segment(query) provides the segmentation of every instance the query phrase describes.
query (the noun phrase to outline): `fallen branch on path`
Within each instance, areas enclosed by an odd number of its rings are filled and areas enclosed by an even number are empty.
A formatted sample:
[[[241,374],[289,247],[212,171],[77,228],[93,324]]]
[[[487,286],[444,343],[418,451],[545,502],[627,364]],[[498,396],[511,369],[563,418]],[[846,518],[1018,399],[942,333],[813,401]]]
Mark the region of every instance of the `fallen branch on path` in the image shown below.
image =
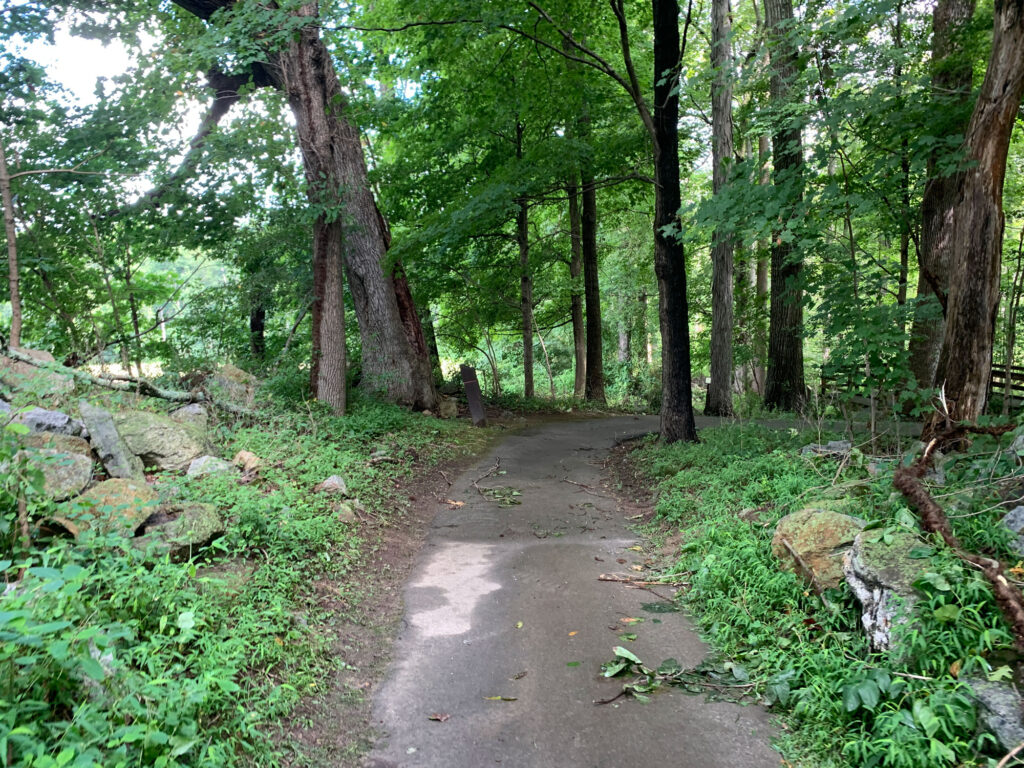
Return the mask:
[[[613,497],[604,494],[600,494],[590,490],[591,486],[570,480],[567,478],[563,478],[562,481],[576,486],[580,488],[584,492],[599,498],[609,499]]]
[[[599,574],[598,581],[628,584],[642,587],[649,586],[689,587],[691,583],[685,582],[678,582],[661,580],[657,581],[642,580],[636,579],[626,574],[616,574]]]

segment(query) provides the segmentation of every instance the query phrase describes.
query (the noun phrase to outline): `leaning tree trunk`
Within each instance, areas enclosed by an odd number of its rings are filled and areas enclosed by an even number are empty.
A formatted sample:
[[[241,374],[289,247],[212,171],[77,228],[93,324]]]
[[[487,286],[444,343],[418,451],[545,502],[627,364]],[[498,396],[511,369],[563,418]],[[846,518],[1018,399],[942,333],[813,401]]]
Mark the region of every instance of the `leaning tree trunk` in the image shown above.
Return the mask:
[[[570,260],[571,296],[571,316],[574,346],[574,398],[581,399],[585,397],[586,389],[586,337],[584,323],[583,295],[579,287],[583,271],[583,262],[578,188],[574,182],[566,187],[569,211],[571,256]]]
[[[681,202],[678,145],[678,90],[676,86],[680,53],[679,8],[677,0],[653,0],[654,42],[654,89],[653,136],[655,191],[654,235],[655,239],[655,270],[658,280],[660,301],[659,316],[662,341],[662,394],[660,436],[666,442],[697,441],[692,402],[689,326],[685,258],[682,243],[673,233],[678,229],[678,212]]]
[[[2,137],[0,137],[0,198],[2,202],[8,257],[9,293],[12,311],[9,346],[13,348],[21,348],[22,311],[19,288],[19,271],[17,255],[16,234],[11,178],[8,170]]]
[[[797,411],[802,409],[805,397],[803,362],[803,316],[801,279],[802,259],[791,238],[781,236],[785,226],[791,223],[802,197],[802,142],[800,125],[790,116],[775,129],[772,139],[775,190],[782,202],[783,227],[772,235],[771,258],[771,284],[768,359],[765,403],[768,408]],[[789,38],[793,15],[791,0],[765,0],[766,26],[772,40],[770,94],[773,104],[781,110],[790,98],[793,80],[796,76],[796,53]]]
[[[581,221],[586,314],[586,400],[602,403],[606,402],[603,368],[603,347],[601,302],[598,266],[596,190],[592,173],[584,168],[582,179],[582,214]]]
[[[714,234],[712,252],[712,315],[710,381],[708,386],[705,416],[732,416],[733,366],[733,271],[734,251],[732,234],[719,227]],[[732,60],[730,35],[729,0],[712,0],[711,62],[713,74],[711,97],[712,128],[713,192],[719,196],[725,189],[733,156],[732,103]]]
[[[951,218],[952,259],[947,304],[945,335],[938,368],[946,373],[944,385],[949,414],[937,414],[926,427],[926,433],[935,432],[949,422],[975,420],[985,408],[991,372],[995,327],[999,296],[1004,224],[1002,194],[1009,143],[1024,90],[1024,0],[995,0],[992,50],[985,77],[966,132],[965,149],[971,165],[967,170]]]
[[[964,179],[964,171],[941,175],[938,169],[939,154],[933,151],[927,162],[927,180],[921,207],[921,228],[917,298],[908,350],[909,367],[920,387],[933,387],[944,378],[937,370],[943,341],[953,250],[951,219]],[[973,61],[962,49],[958,33],[972,18],[976,0],[939,0],[933,12],[932,75],[931,81],[933,107],[938,114],[952,116],[946,120],[946,135],[965,134],[969,117],[968,109],[971,96]]]
[[[312,382],[318,398],[340,411],[344,406],[345,358],[343,272],[347,274],[362,341],[362,387],[392,402],[418,408],[435,408],[438,401],[425,344],[417,343],[423,336],[414,312],[403,311],[402,305],[413,306],[404,281],[394,279],[391,266],[386,264],[387,232],[368,185],[365,160],[358,130],[344,115],[346,105],[329,52],[319,35],[317,3],[309,2],[289,11],[292,17],[308,18],[310,23],[294,34],[286,49],[268,53],[265,61],[251,65],[253,85],[276,87],[284,92],[294,113],[311,201],[318,211],[313,233],[313,267],[314,277]],[[206,21],[217,11],[233,7],[231,0],[174,0],[175,4]]]

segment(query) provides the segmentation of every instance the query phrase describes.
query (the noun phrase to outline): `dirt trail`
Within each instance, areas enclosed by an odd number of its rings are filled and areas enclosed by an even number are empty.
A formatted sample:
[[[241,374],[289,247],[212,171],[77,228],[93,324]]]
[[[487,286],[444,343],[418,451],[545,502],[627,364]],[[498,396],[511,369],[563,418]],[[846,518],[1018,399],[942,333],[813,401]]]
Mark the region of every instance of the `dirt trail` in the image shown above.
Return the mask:
[[[629,571],[631,562],[641,559],[615,499],[600,484],[600,463],[616,440],[657,429],[657,418],[621,418],[551,423],[509,437],[456,480],[449,497],[459,504],[442,505],[405,590],[406,609],[388,676],[375,695],[373,724],[383,735],[365,763],[373,768],[428,766],[451,768],[578,766],[590,768],[666,765],[682,768],[774,768],[781,762],[770,746],[769,716],[759,708],[712,702],[676,691],[659,692],[647,705],[627,699],[599,707],[592,702],[614,696],[621,684],[601,678],[600,665],[611,658],[614,645],[626,645],[649,664],[674,656],[685,667],[699,664],[706,650],[682,613],[646,613],[640,605],[658,600],[651,593],[597,580],[600,573]],[[635,631],[636,642],[623,642],[618,635]],[[620,620],[629,616],[645,620],[629,627]],[[501,498],[515,498],[521,504],[502,507]]]

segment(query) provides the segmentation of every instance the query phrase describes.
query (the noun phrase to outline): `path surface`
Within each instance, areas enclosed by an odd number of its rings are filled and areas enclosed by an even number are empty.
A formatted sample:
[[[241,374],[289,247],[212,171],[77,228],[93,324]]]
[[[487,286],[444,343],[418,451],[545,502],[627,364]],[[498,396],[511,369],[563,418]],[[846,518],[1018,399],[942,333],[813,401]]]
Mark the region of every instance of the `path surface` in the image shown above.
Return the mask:
[[[600,666],[621,643],[653,666],[672,656],[688,667],[699,663],[706,651],[682,613],[644,613],[640,604],[657,601],[650,593],[596,580],[600,573],[625,570],[643,555],[627,548],[634,544],[615,502],[600,486],[600,463],[617,439],[658,429],[656,417],[553,422],[510,437],[456,480],[449,497],[465,506],[442,505],[405,592],[406,611],[389,674],[374,698],[374,723],[383,736],[365,763],[373,768],[415,767],[476,768],[498,765],[516,768],[672,766],[678,768],[777,768],[781,762],[770,746],[769,716],[758,707],[706,702],[703,697],[668,691],[656,694],[648,705],[625,699],[599,707],[593,701],[611,697],[620,690],[620,682],[601,678]],[[521,506],[502,507],[476,490],[474,480],[480,488],[513,487],[521,491]],[[645,617],[645,621],[628,628],[619,621],[624,617]],[[625,631],[639,636],[632,644],[618,639]],[[493,473],[479,480],[497,463],[504,474]],[[487,700],[494,696],[515,697],[514,701]],[[433,714],[448,716],[443,722],[428,719]]]

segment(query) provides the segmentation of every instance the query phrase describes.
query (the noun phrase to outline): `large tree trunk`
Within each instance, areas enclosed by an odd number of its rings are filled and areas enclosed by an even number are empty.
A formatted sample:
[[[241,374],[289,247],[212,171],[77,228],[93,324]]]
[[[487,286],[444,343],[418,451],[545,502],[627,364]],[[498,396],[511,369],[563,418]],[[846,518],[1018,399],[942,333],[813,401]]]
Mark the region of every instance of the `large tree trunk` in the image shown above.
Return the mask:
[[[938,365],[943,339],[953,246],[950,222],[964,179],[964,171],[941,175],[938,169],[939,156],[937,152],[928,157],[927,178],[921,209],[922,218],[916,306],[908,349],[909,367],[920,387],[933,387],[942,380]],[[969,118],[969,101],[971,96],[973,59],[965,54],[959,41],[959,33],[973,16],[976,0],[939,0],[933,12],[932,93],[933,113],[945,117],[943,127],[947,135],[964,134]]]
[[[592,173],[584,167],[582,179],[582,215],[581,219],[586,315],[586,399],[601,403],[606,402],[603,369],[603,345],[601,303],[598,268],[596,191]]]
[[[516,237],[519,254],[521,326],[523,354],[524,397],[533,398],[535,393],[534,383],[533,330],[533,287],[529,261],[528,205],[526,198],[519,198],[516,202],[517,206],[516,221]],[[521,162],[523,158],[523,141],[524,127],[522,123],[517,121],[516,128],[516,158]]]
[[[254,360],[265,361],[266,353],[265,328],[266,322],[266,310],[261,301],[256,298],[250,308],[249,322],[250,338],[250,350]]]
[[[418,408],[436,408],[437,399],[426,348],[415,312],[404,311],[413,306],[404,281],[393,279],[391,267],[386,265],[387,231],[368,186],[365,161],[358,129],[345,118],[346,102],[330,57],[316,23],[318,4],[310,2],[292,10],[292,16],[309,18],[309,24],[296,33],[287,48],[252,66],[253,83],[258,86],[272,85],[285,93],[295,116],[311,202],[318,211],[313,234],[313,267],[314,277],[312,381],[317,397],[340,412],[344,407],[345,355],[343,273],[347,274],[362,341],[362,387],[395,403]],[[207,21],[214,12],[232,6],[231,0],[173,0],[177,5]]]
[[[718,229],[713,236],[712,259],[712,317],[710,377],[704,413],[710,416],[732,416],[733,366],[733,239],[730,232]],[[712,129],[713,190],[715,195],[721,194],[728,181],[729,169],[733,156],[732,103],[732,59],[730,33],[729,0],[712,0],[711,64],[713,72],[711,95]]]
[[[586,355],[587,351],[584,321],[583,293],[579,287],[583,270],[583,262],[578,188],[574,182],[566,187],[569,210],[571,259],[569,264],[571,283],[571,317],[573,330],[574,350],[574,398],[581,399],[586,395]]]
[[[802,257],[790,238],[782,238],[782,233],[802,199],[802,142],[800,126],[791,119],[777,126],[772,137],[775,193],[782,199],[783,225],[772,235],[770,318],[765,404],[768,408],[798,411],[802,409],[805,397],[803,362],[803,317],[801,275]],[[793,15],[791,0],[765,0],[766,23],[772,43],[770,89],[771,100],[780,108],[789,100],[792,83],[796,75],[796,53],[789,39]]]
[[[965,149],[972,166],[967,170],[951,216],[952,258],[947,302],[946,326],[939,368],[946,373],[944,382],[949,421],[975,420],[985,407],[991,371],[995,327],[999,296],[1004,225],[1002,195],[1009,143],[1024,90],[1024,0],[995,0],[992,56],[966,134]],[[935,415],[925,432],[944,426],[943,414]]]
[[[681,203],[678,146],[678,66],[680,54],[679,9],[677,0],[653,0],[654,58],[654,136],[655,212],[654,226],[655,246],[655,271],[658,279],[660,303],[659,316],[662,341],[662,396],[660,433],[664,442],[697,441],[692,402],[689,325],[685,261],[682,243],[673,233],[678,229],[678,211]]]
[[[10,336],[7,344],[13,348],[21,348],[22,311],[19,288],[19,271],[17,254],[16,233],[11,179],[8,170],[2,137],[0,137],[0,202],[2,202],[8,258],[9,291],[12,313]]]

